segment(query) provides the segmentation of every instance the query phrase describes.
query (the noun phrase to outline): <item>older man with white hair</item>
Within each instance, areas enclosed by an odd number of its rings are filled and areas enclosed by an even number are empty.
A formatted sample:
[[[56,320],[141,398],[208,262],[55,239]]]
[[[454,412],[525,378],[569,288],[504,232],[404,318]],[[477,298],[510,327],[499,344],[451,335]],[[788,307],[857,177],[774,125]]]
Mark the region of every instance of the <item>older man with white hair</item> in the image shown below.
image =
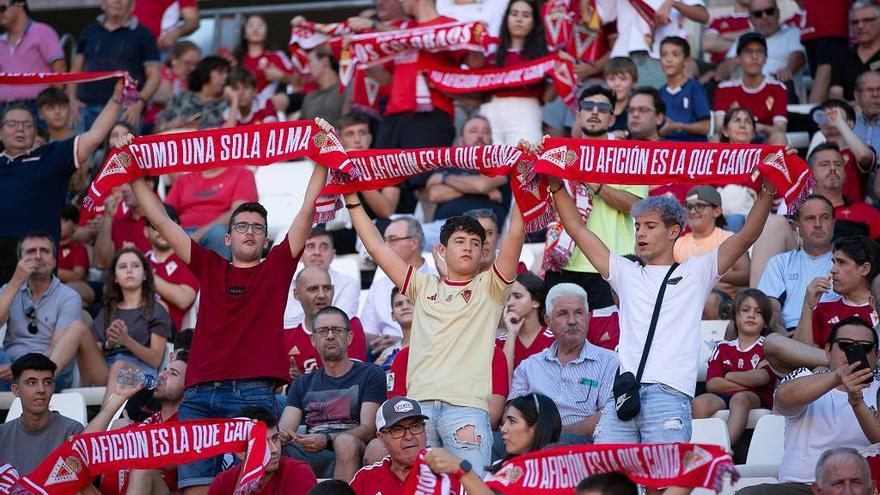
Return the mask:
[[[514,372],[509,398],[513,398],[537,392],[547,395],[557,404],[562,420],[563,432],[560,442],[571,444],[592,443],[592,436],[605,404],[611,398],[614,379],[619,363],[615,352],[593,345],[586,338],[590,318],[586,292],[578,285],[571,283],[560,283],[551,288],[546,298],[546,313],[543,319],[557,340],[551,347],[522,361]]]
[[[837,494],[860,495],[870,495],[874,493],[874,483],[871,478],[870,468],[866,460],[856,449],[849,447],[840,447],[827,450],[820,456],[815,469],[815,482],[810,486],[814,495]]]

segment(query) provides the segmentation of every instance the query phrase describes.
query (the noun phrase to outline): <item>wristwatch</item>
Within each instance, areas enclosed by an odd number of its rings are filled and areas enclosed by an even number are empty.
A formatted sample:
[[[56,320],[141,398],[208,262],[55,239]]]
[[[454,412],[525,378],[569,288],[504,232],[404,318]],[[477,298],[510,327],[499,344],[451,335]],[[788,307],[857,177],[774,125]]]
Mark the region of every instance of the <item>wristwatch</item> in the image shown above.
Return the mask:
[[[332,436],[328,433],[325,432],[324,434],[326,441],[326,449],[332,449],[333,447],[333,440]]]
[[[466,460],[462,460],[459,465],[459,469],[453,475],[458,479],[460,479],[464,476],[472,471],[472,464]]]

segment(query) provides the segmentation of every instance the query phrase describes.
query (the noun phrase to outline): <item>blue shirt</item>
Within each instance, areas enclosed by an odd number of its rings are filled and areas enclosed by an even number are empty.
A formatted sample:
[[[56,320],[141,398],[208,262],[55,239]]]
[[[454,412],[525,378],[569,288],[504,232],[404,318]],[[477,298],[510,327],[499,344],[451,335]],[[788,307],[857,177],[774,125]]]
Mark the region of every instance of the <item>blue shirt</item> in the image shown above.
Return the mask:
[[[796,327],[801,316],[806,289],[812,280],[819,277],[825,277],[829,274],[832,264],[831,250],[817,257],[812,257],[800,248],[773,256],[767,264],[757,287],[768,296],[778,299],[782,305],[781,314],[785,327],[790,328]]]
[[[682,87],[672,90],[665,84],[660,91],[666,106],[665,114],[667,119],[678,123],[687,124],[709,119],[711,115],[711,108],[703,86],[698,82],[689,78]],[[669,135],[666,139],[672,141],[706,142],[708,137],[681,132],[677,132]]]
[[[65,140],[53,142],[14,158],[6,154],[4,149],[0,154],[0,237],[8,237],[17,238],[34,231],[42,231],[51,235],[57,242],[60,238],[60,218],[65,201],[70,178],[77,168],[75,153],[77,137]]]
[[[132,16],[127,25],[110,32],[103,26],[104,16],[99,16],[97,20],[91,23],[83,30],[76,46],[76,54],[84,56],[83,72],[126,70],[136,82],[139,90],[143,87],[146,77],[144,64],[160,64],[160,55],[155,39],[146,27],[139,25],[136,18]],[[111,98],[116,83],[115,79],[79,84],[77,97],[86,104],[95,105],[103,105]]]

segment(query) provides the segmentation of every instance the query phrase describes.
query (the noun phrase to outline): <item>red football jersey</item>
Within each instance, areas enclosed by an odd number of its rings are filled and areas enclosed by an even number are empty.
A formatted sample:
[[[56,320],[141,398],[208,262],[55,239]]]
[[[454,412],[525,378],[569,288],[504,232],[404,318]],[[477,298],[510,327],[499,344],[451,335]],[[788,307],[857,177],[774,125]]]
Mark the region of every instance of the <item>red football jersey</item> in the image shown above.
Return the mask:
[[[301,372],[310,372],[322,367],[323,363],[319,354],[310,339],[311,333],[305,330],[304,326],[301,324],[292,329],[285,329],[283,334],[285,348],[289,354],[293,356],[297,366]],[[361,322],[356,316],[350,319],[350,329],[352,333],[352,338],[348,352],[349,358],[364,362],[366,358],[366,340]]]
[[[405,347],[398,352],[390,369],[386,375],[387,382],[388,398],[396,396],[406,396],[407,388],[406,381],[409,347]],[[492,394],[507,397],[510,389],[508,370],[506,358],[502,350],[495,346],[492,362]]]
[[[843,184],[842,193],[849,200],[858,202],[863,201],[865,197],[869,171],[865,172],[860,169],[854,154],[849,148],[842,148],[841,152],[844,162],[844,171],[846,179]]]
[[[84,268],[87,272],[90,266],[89,261],[88,249],[83,244],[75,242],[70,242],[58,246],[57,257],[57,269],[73,270],[78,267]]]
[[[852,0],[837,1],[831,0],[803,0],[803,8],[800,27],[801,31],[801,40],[811,40],[826,37],[834,37],[849,38],[849,11]]]
[[[527,347],[523,344],[521,340],[517,338],[515,345],[513,363],[515,368],[525,359],[546,349],[552,345],[556,340],[552,332],[546,327],[542,327],[535,338],[531,345]],[[496,346],[503,351],[504,346],[508,336],[506,334],[496,338]]]
[[[405,480],[400,479],[391,469],[391,461],[390,456],[387,456],[380,461],[371,465],[365,466],[356,472],[350,483],[351,487],[357,495],[404,495]],[[457,479],[450,477],[450,494],[457,494],[461,492],[460,485]]]
[[[853,222],[865,224],[868,228],[869,232],[868,236],[872,239],[876,239],[880,238],[880,213],[878,210],[864,202],[851,202],[834,208],[834,216],[836,220]]]
[[[713,353],[708,362],[706,381],[716,378],[724,378],[727,372],[738,372],[754,370],[765,357],[763,347],[763,337],[761,337],[746,349],[740,349],[738,340],[722,341],[717,344]],[[752,389],[745,387],[741,390],[749,390],[758,394],[767,406],[772,408],[772,401],[776,378],[770,367],[763,367],[771,379],[766,386]]]
[[[153,250],[146,253],[147,259],[154,271],[154,275],[164,280],[169,283],[177,285],[185,285],[192,288],[198,293],[199,287],[198,280],[180,259],[176,254],[172,253],[164,262],[157,259]],[[192,306],[192,304],[183,309],[179,308],[163,298],[171,319],[176,329],[182,330],[181,325],[183,316]]]
[[[785,85],[770,78],[766,78],[758,88],[745,88],[740,81],[730,81],[719,84],[714,96],[714,103],[713,110],[720,112],[725,112],[729,109],[735,107],[747,108],[751,111],[758,122],[768,125],[773,125],[775,121],[787,121],[787,112],[788,94]]]
[[[124,495],[127,493],[130,470],[121,470],[114,473],[107,474],[102,477],[100,484],[100,493],[104,495]],[[171,493],[178,491],[177,481],[178,483],[177,466],[165,468],[159,470],[160,475]],[[165,421],[162,421],[161,411],[158,411],[138,425],[131,426],[128,428],[136,428],[139,426],[146,426],[163,423],[173,423],[178,421],[178,413],[176,412]]]
[[[135,219],[132,211],[125,203],[120,201],[117,211],[114,216],[111,227],[111,236],[114,246],[117,251],[128,244],[132,244],[143,252],[149,251],[152,247],[145,233],[146,217]]]
[[[721,17],[713,18],[706,30],[705,33],[719,35],[730,33],[746,32],[751,30],[748,13],[732,13]],[[720,52],[711,54],[711,62],[715,63],[719,63],[724,60],[726,52]]]
[[[276,122],[277,120],[277,112],[271,99],[268,99],[261,103],[255,99],[251,106],[251,112],[246,116],[240,114],[236,121],[238,125],[246,125]],[[224,113],[224,119],[228,114],[229,110],[227,109]]]
[[[827,344],[834,324],[848,317],[855,316],[862,318],[874,326],[880,323],[880,319],[870,304],[857,305],[838,294],[823,297],[812,311],[812,327],[814,344],[822,348]]]
[[[289,58],[284,52],[278,51],[264,51],[259,57],[253,57],[246,54],[242,59],[242,66],[253,73],[257,80],[256,90],[260,94],[269,83],[264,74],[264,69],[274,65],[283,71],[289,73],[293,73],[293,66]]]
[[[610,306],[605,308],[601,308],[591,311],[587,339],[591,343],[595,345],[612,351],[616,350],[619,343],[620,334],[619,315],[617,306]]]

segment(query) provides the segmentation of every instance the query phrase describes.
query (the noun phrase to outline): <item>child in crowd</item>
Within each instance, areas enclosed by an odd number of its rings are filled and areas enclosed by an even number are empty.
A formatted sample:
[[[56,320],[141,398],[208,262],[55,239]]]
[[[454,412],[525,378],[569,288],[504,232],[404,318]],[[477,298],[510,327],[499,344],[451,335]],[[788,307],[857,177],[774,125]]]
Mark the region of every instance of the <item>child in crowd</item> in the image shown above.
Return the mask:
[[[684,39],[677,36],[669,36],[662,41],[660,47],[660,64],[666,76],[667,83],[661,89],[661,94],[666,105],[665,122],[659,131],[661,136],[671,141],[706,142],[710,126],[711,108],[703,86],[697,81],[688,77],[685,73],[685,68],[691,59],[690,44]]]
[[[277,113],[271,99],[261,101],[256,98],[257,79],[248,69],[236,68],[228,75],[228,85],[225,91],[225,97],[231,102],[224,115],[224,127],[233,127],[239,125],[246,125],[273,122],[277,122]]]
[[[39,118],[46,124],[46,128],[49,136],[48,142],[61,141],[69,138],[73,136],[73,130],[69,124],[70,104],[68,95],[62,90],[55,88],[48,88],[40,93],[36,100]]]
[[[396,357],[401,349],[409,346],[412,327],[414,306],[407,296],[401,293],[397,287],[393,287],[391,294],[391,319],[400,325],[402,333],[401,340],[383,350],[379,357],[376,359],[375,364],[379,365],[388,373]]]
[[[615,119],[612,126],[609,127],[609,131],[615,134],[615,137],[622,139],[626,137],[627,123],[627,115],[626,111],[632,91],[638,82],[638,74],[637,67],[629,57],[614,57],[609,60],[604,72],[604,77],[606,85],[615,93],[616,99],[614,110]]]
[[[746,428],[749,414],[752,409],[764,408],[771,409],[775,382],[775,376],[764,356],[763,337],[768,333],[772,308],[769,298],[758,289],[748,289],[737,294],[733,306],[734,315],[733,324],[736,340],[722,341],[717,344],[708,364],[706,379],[707,393],[697,396],[693,402],[693,419],[706,418],[725,408],[730,409],[727,422],[731,445],[736,443]]]
[[[80,214],[78,208],[71,204],[66,204],[62,211],[61,221],[60,240],[57,251],[57,277],[64,283],[78,292],[83,301],[83,305],[87,306],[94,301],[95,293],[86,281],[88,277],[89,267],[89,254],[86,246],[73,240],[73,235],[79,222]]]

